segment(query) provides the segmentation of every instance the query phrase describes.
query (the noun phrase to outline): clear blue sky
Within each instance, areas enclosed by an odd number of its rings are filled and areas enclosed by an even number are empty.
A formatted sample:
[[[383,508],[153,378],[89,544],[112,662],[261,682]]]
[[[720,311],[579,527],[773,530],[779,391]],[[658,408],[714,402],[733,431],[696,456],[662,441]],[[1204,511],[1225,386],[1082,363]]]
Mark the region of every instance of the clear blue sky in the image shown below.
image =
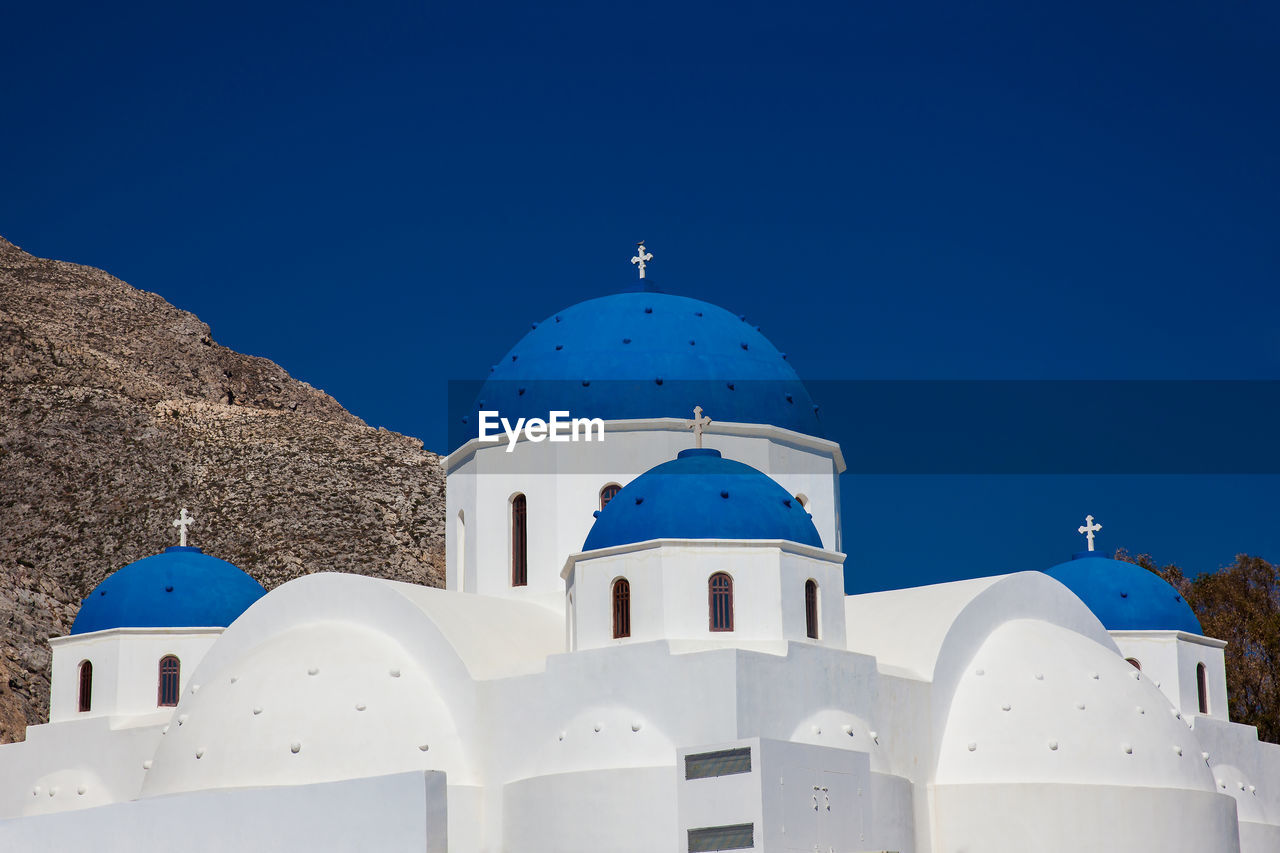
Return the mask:
[[[6,10],[1,35],[0,233],[32,253],[99,266],[202,317],[223,345],[271,358],[367,419],[444,449],[446,381],[478,377],[535,319],[631,283],[634,241],[647,239],[666,290],[717,302],[757,322],[806,379],[1280,379],[1280,108],[1280,6],[1264,3],[986,3],[681,4],[317,3],[22,4]],[[844,480],[851,590],[1048,565],[1079,547],[1075,528],[1089,511],[1106,524],[1104,540],[1203,571],[1246,551],[1280,560],[1277,475],[1189,476],[1176,469],[1163,474],[863,475]],[[1097,416],[1110,429],[1160,438],[1163,425],[1138,406],[1108,405]],[[1201,412],[1224,435],[1252,412]]]

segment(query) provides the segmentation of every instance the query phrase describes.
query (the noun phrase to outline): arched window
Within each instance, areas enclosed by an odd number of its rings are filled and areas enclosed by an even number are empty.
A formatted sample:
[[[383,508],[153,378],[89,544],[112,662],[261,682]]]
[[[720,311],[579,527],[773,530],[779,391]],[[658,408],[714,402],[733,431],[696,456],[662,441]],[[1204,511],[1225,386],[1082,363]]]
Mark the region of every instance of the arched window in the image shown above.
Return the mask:
[[[158,692],[158,706],[165,707],[172,707],[178,705],[180,676],[180,661],[175,655],[167,655],[160,660],[159,665]]]
[[[455,568],[456,575],[455,580],[455,588],[459,591],[465,591],[465,566],[466,544],[466,528],[464,510],[459,510],[457,515],[455,531],[455,547],[456,551]]]
[[[818,589],[818,585],[814,579],[808,579],[805,584],[806,630],[808,638],[819,639]]]
[[[800,504],[802,508],[808,509],[810,501],[809,497],[802,493],[797,493],[795,496],[796,499]]]
[[[614,582],[612,591],[613,613],[613,638],[630,638],[630,589],[629,582],[624,578],[619,578]]]
[[[1196,674],[1198,694],[1199,713],[1207,715],[1209,712],[1209,702],[1206,666],[1202,663],[1198,663],[1196,669]]]
[[[723,632],[732,631],[734,627],[733,602],[733,584],[732,579],[727,573],[719,572],[711,576],[708,583],[709,593],[709,629],[713,632]]]
[[[602,488],[599,494],[599,506],[602,511],[617,494],[622,489],[618,484],[611,483]]]
[[[567,648],[570,650],[576,650],[576,614],[574,606],[574,597],[571,591],[567,598],[568,602],[567,639]]]
[[[87,712],[91,711],[93,666],[90,661],[86,660],[79,665],[79,684],[78,707],[79,712]]]
[[[1139,660],[1135,658],[1126,658],[1126,662],[1127,662],[1136,669],[1140,671],[1142,668],[1141,664]]]
[[[511,580],[512,586],[527,586],[527,504],[525,494],[516,494],[511,501]]]

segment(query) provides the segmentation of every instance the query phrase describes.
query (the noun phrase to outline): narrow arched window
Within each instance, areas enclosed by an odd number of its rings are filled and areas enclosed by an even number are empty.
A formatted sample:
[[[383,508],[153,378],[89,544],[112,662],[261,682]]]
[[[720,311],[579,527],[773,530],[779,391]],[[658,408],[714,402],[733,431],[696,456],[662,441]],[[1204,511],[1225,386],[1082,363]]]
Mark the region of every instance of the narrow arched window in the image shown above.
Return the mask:
[[[625,578],[619,578],[614,582],[612,592],[613,614],[613,638],[625,638],[631,636],[630,615],[630,584]]]
[[[1196,669],[1196,674],[1198,694],[1199,713],[1207,715],[1209,712],[1209,702],[1206,666],[1202,663],[1198,663]]]
[[[456,550],[455,569],[455,588],[460,592],[465,591],[466,527],[464,511],[459,509],[456,520],[455,533],[455,546]]]
[[[599,494],[599,507],[602,511],[608,504],[618,493],[622,488],[616,484],[609,484],[602,488]]]
[[[180,669],[180,661],[175,655],[167,655],[160,660],[159,665],[158,692],[158,706],[165,707],[177,706],[179,697]]]
[[[1131,658],[1126,658],[1126,662],[1127,662],[1137,670],[1141,670],[1142,668],[1141,663],[1138,659],[1130,657]]]
[[[79,665],[79,684],[78,707],[79,712],[87,712],[91,711],[93,666],[90,661],[86,660]]]
[[[527,502],[524,494],[516,494],[511,501],[511,580],[512,586],[527,586],[527,566],[528,560],[527,537]]]
[[[808,579],[805,584],[806,633],[808,638],[815,639],[819,638],[818,586],[814,579]]]
[[[727,573],[719,572],[710,577],[708,584],[710,613],[709,620],[709,630],[715,632],[725,632],[734,630],[733,595],[733,584],[732,579]]]

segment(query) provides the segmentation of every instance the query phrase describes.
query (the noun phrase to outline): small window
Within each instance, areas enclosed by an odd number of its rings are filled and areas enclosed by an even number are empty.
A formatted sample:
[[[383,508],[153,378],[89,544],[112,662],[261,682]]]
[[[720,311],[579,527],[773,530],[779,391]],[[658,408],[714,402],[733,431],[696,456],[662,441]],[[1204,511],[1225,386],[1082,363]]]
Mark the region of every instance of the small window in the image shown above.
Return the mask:
[[[599,492],[599,506],[602,511],[619,492],[622,488],[617,484],[608,484]]]
[[[79,684],[78,707],[79,712],[87,712],[91,711],[93,669],[90,661],[86,660],[79,665]]]
[[[706,753],[686,755],[686,780],[716,777],[746,773],[750,773],[752,769],[751,758],[751,751],[749,747],[737,748]]]
[[[516,494],[511,501],[511,582],[513,587],[527,585],[527,562],[528,558],[527,543],[527,502],[524,494]]]
[[[695,828],[687,830],[688,850],[692,853],[704,853],[704,851],[721,851],[754,848],[753,823],[725,826]]]
[[[180,677],[180,661],[175,655],[167,655],[160,660],[159,665],[158,692],[158,707],[172,707],[178,705]]]
[[[709,629],[713,632],[728,632],[734,630],[733,584],[732,579],[727,573],[719,572],[712,575],[709,580]]]
[[[464,510],[459,510],[456,521],[455,534],[455,550],[456,556],[455,563],[456,567],[455,588],[459,591],[465,591],[466,528]]]
[[[1196,669],[1196,674],[1198,694],[1199,713],[1206,715],[1210,713],[1209,702],[1207,679],[1207,672],[1205,664],[1198,663]]]
[[[1126,658],[1126,662],[1127,662],[1137,670],[1141,671],[1142,667],[1140,662],[1138,659],[1130,657],[1131,658]]]
[[[624,578],[618,578],[613,585],[612,599],[613,603],[613,638],[625,638],[630,637],[630,589],[629,582]]]
[[[796,493],[795,498],[800,504],[802,508],[808,510],[810,501],[809,497],[802,493]]]
[[[806,629],[808,638],[819,639],[818,585],[814,579],[808,579],[805,584]]]

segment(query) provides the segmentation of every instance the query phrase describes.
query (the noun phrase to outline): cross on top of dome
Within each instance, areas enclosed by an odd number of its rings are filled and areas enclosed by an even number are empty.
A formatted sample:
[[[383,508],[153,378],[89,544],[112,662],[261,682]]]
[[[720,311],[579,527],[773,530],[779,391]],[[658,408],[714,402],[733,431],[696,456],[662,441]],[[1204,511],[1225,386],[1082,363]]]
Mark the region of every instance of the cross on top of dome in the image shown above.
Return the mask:
[[[1086,524],[1079,527],[1078,532],[1087,536],[1087,550],[1091,552],[1095,550],[1094,536],[1096,532],[1100,531],[1103,526],[1099,523],[1095,524],[1093,515],[1086,515]]]
[[[638,244],[637,254],[630,261],[638,266],[639,278],[643,280],[646,276],[645,272],[647,262],[653,259],[652,253],[646,251],[644,241],[640,241]]]
[[[187,529],[195,520],[194,516],[190,516],[186,508],[181,508],[180,517],[172,522],[172,526],[179,528],[180,534],[180,547],[187,547]]]
[[[702,440],[704,428],[713,422],[709,417],[704,417],[702,407],[699,405],[694,407],[694,420],[687,426],[694,431],[696,448],[702,448]]]

